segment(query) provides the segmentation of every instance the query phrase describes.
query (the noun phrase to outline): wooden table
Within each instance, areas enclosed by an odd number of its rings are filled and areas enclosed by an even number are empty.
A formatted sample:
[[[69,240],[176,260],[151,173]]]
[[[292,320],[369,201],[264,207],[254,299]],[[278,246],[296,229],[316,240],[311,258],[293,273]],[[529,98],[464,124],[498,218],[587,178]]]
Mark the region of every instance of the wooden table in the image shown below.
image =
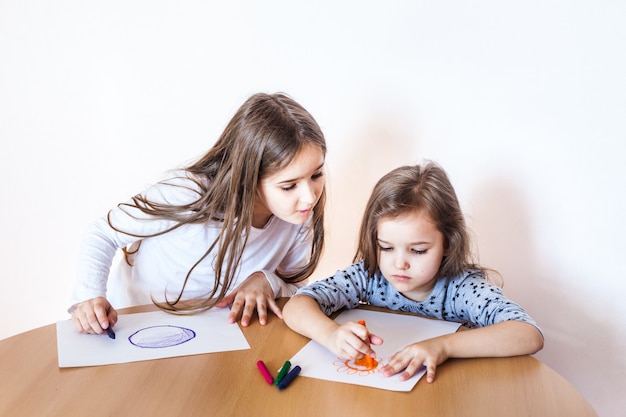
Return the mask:
[[[411,392],[403,393],[299,377],[283,392],[267,384],[256,367],[256,360],[263,359],[269,369],[277,369],[309,340],[293,332],[278,318],[271,316],[266,326],[259,325],[257,321],[242,330],[252,349],[102,366],[58,369],[56,327],[54,323],[0,341],[0,416],[138,416],[210,416],[299,417],[406,416],[469,417],[508,416],[569,417],[598,416],[587,401],[564,379],[544,364],[530,356],[502,358],[451,360],[438,367],[436,383],[428,384],[423,377]],[[130,309],[134,313],[154,309],[150,306]]]

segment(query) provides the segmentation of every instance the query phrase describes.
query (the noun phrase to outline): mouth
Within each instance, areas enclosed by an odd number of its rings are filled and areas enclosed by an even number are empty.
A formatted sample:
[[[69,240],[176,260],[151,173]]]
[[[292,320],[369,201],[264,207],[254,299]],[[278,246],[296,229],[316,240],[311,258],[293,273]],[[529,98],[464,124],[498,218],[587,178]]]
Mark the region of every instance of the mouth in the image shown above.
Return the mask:
[[[408,276],[404,275],[393,275],[394,279],[395,279],[400,282],[406,282],[411,280],[412,279]]]

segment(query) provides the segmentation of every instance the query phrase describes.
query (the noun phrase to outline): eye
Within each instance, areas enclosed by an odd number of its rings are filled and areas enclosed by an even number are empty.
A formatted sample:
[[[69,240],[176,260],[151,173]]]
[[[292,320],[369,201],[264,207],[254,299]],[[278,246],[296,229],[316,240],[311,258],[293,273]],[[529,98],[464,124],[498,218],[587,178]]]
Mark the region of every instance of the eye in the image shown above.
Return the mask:
[[[379,250],[382,251],[391,251],[393,248],[392,247],[384,246],[379,244]]]
[[[295,184],[289,184],[291,185],[286,185],[281,187],[282,190],[285,191],[289,191],[293,190],[296,186]]]
[[[412,249],[412,252],[418,255],[422,255],[427,253],[427,250],[426,249],[422,250],[418,249]]]
[[[324,173],[321,171],[319,172],[318,172],[314,174],[313,174],[311,178],[315,180],[320,178],[323,177]]]

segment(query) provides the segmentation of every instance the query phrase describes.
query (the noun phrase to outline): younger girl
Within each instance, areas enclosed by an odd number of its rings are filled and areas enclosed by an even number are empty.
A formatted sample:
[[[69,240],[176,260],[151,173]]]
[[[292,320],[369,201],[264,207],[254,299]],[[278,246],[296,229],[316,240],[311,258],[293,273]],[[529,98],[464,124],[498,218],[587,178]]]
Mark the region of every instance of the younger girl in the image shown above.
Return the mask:
[[[399,378],[406,380],[415,374],[423,364],[427,368],[427,382],[434,382],[436,367],[449,358],[523,355],[535,353],[543,347],[543,338],[537,325],[521,307],[504,297],[501,289],[487,282],[485,269],[471,262],[469,237],[455,192],[444,171],[433,162],[420,166],[407,166],[396,169],[386,175],[377,183],[368,202],[360,230],[358,248],[355,259],[360,261],[328,278],[300,289],[283,309],[285,323],[294,330],[318,342],[340,357],[355,360],[367,355],[375,356],[370,344],[379,345],[384,342],[381,338],[368,332],[363,325],[351,322],[341,326],[326,316],[342,308],[356,308],[361,302],[394,310],[406,311],[464,324],[474,329],[438,337],[409,345],[393,355],[381,370],[386,377],[403,371]]]
[[[173,171],[163,180],[118,206],[92,225],[81,248],[77,284],[73,295],[72,320],[78,332],[100,334],[117,321],[116,308],[153,302],[164,310],[182,313],[202,309],[232,305],[228,321],[234,322],[240,315],[242,325],[248,325],[255,308],[262,325],[266,322],[268,308],[281,318],[281,312],[274,299],[282,295],[291,295],[313,271],[319,261],[324,241],[324,165],[326,150],[324,137],[316,121],[302,106],[283,94],[256,94],[249,98],[237,111],[214,146],[196,162],[183,169]],[[115,279],[108,280],[112,260],[118,249],[123,249],[127,263]]]

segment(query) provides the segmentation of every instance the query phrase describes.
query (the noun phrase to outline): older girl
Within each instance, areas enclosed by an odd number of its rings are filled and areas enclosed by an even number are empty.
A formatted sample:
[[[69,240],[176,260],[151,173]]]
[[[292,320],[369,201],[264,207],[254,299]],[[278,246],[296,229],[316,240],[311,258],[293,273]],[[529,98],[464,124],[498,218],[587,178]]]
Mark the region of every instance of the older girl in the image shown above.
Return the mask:
[[[75,327],[79,332],[100,334],[117,320],[116,308],[153,302],[164,310],[181,313],[231,305],[229,319],[232,323],[240,317],[242,325],[248,325],[255,308],[261,324],[265,324],[268,309],[282,317],[274,298],[283,295],[291,295],[313,271],[319,261],[324,242],[324,169],[326,146],[323,134],[315,120],[302,106],[284,94],[257,94],[250,97],[237,111],[214,146],[196,162],[185,168],[172,171],[163,180],[110,211],[107,216],[97,220],[88,231],[80,253],[77,282],[73,296],[75,303],[70,310]],[[126,263],[115,277],[108,279],[113,258],[118,249],[124,249]]]

